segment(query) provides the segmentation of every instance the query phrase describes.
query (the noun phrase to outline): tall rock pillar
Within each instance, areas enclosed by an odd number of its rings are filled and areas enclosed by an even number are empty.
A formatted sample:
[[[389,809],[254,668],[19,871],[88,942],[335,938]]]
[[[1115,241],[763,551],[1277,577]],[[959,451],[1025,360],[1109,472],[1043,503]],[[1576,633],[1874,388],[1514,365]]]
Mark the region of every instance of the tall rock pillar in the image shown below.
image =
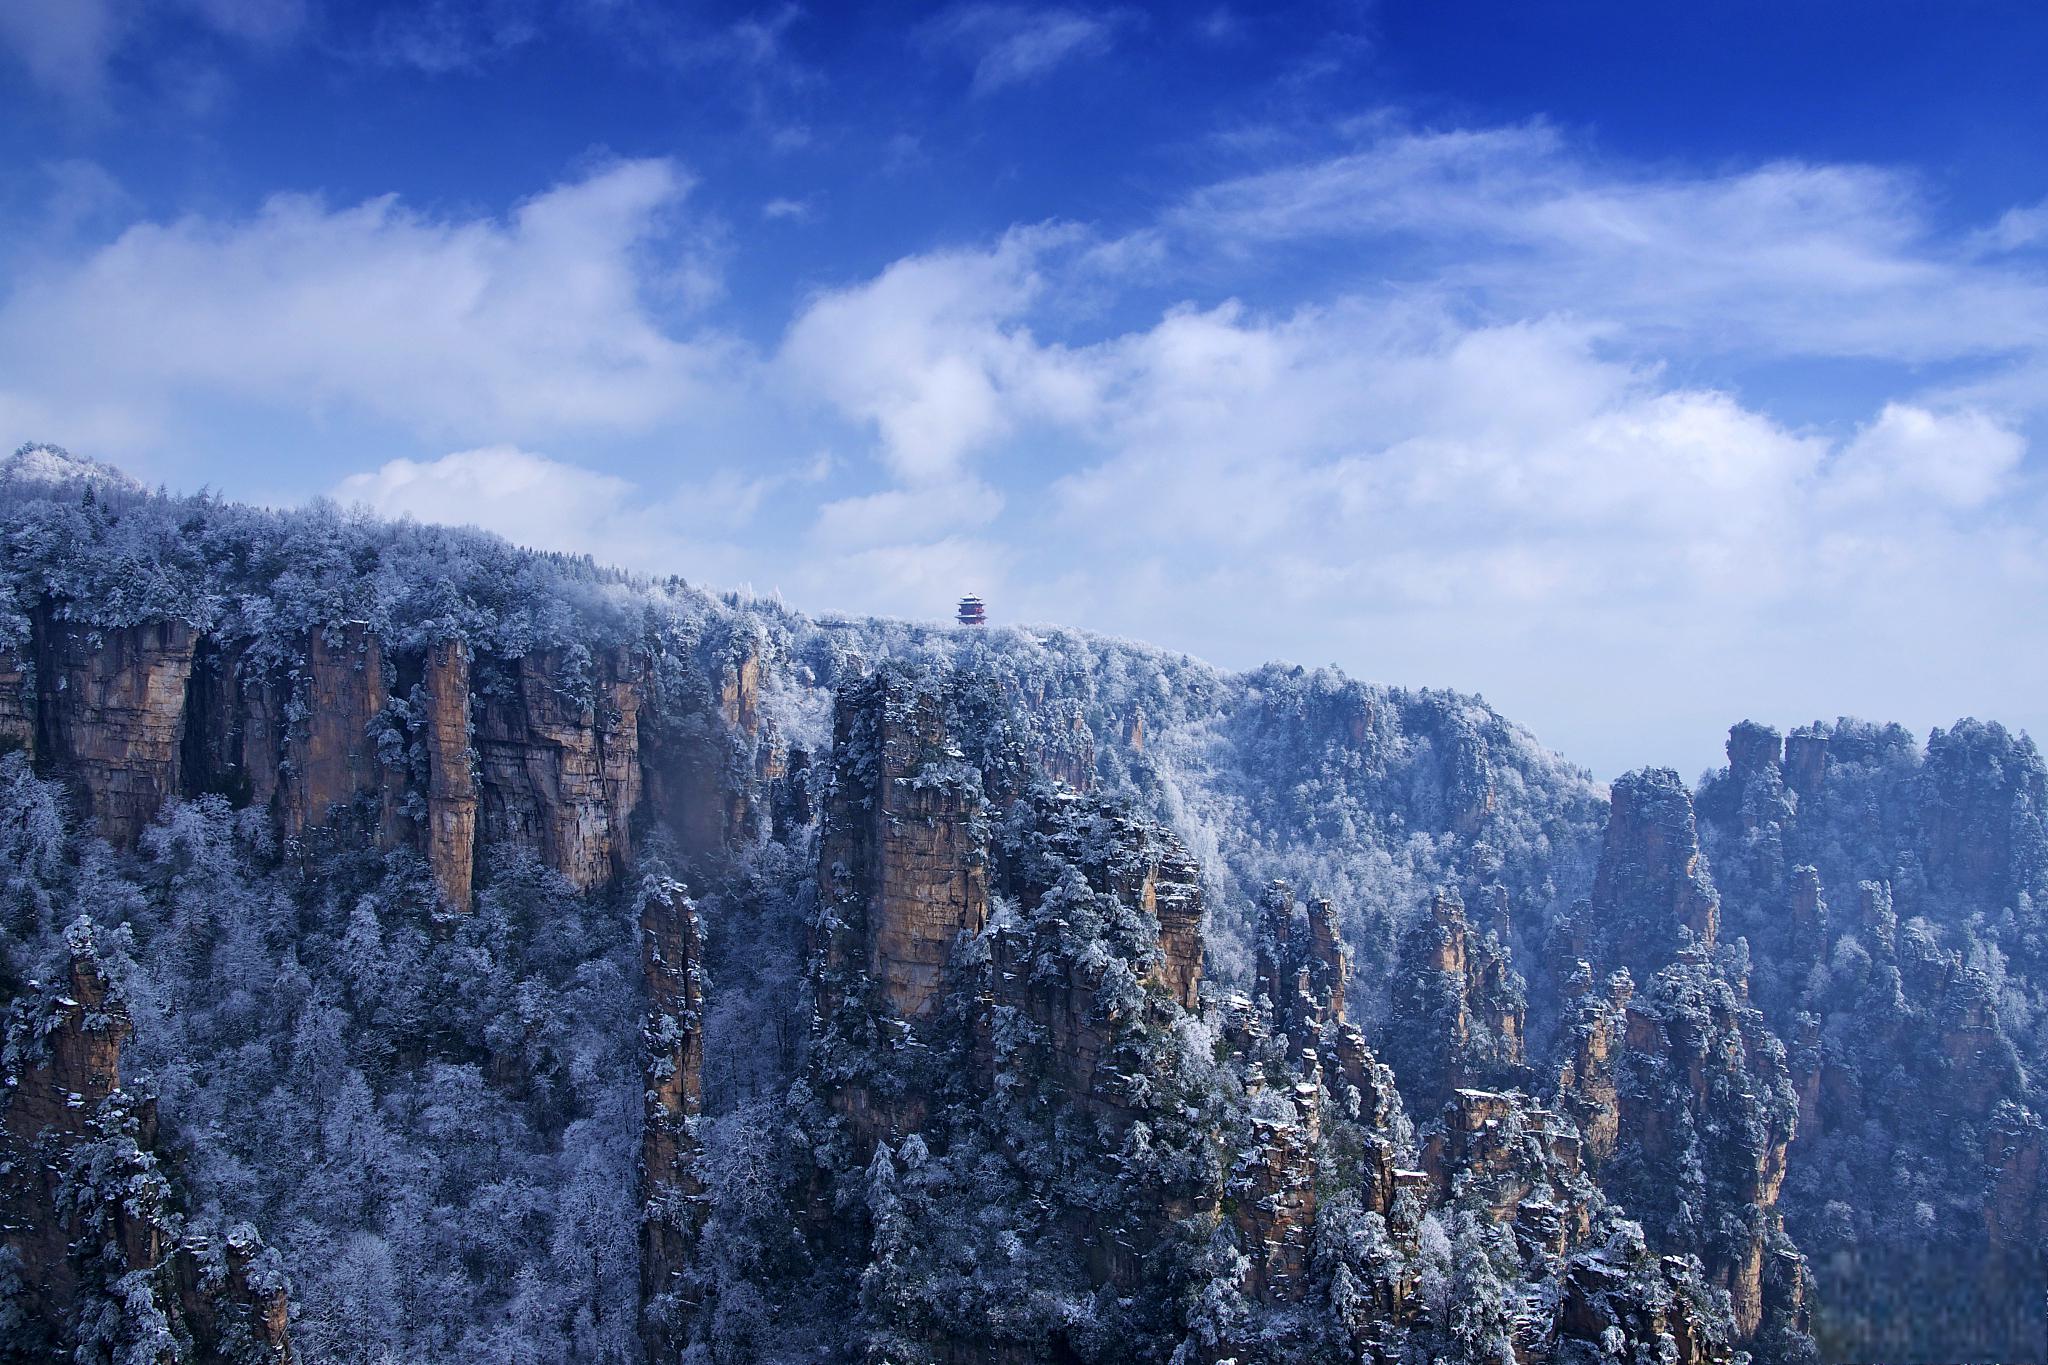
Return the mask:
[[[693,1123],[701,1108],[703,976],[701,923],[691,900],[677,882],[649,880],[641,899],[640,932],[649,1010],[644,1031],[646,1076],[641,1157],[642,1207],[642,1335],[650,1362],[671,1359],[682,1336],[686,1291],[684,1284],[702,1216],[702,1182],[696,1170],[697,1142]]]
[[[428,799],[427,856],[436,884],[449,907],[462,914],[470,910],[473,888],[478,795],[470,754],[469,703],[470,655],[464,642],[450,639],[437,644],[428,653],[425,674],[426,699],[425,738],[428,761]]]

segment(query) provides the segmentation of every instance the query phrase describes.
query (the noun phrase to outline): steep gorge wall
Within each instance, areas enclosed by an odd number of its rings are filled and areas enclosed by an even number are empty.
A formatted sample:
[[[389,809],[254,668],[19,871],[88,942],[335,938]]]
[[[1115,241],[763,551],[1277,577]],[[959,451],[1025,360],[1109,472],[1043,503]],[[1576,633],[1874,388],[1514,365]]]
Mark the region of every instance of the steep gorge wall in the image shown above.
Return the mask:
[[[494,847],[527,849],[582,891],[611,885],[630,862],[635,818],[665,820],[697,849],[747,837],[756,793],[772,788],[788,762],[771,736],[757,745],[762,772],[743,782],[700,757],[724,744],[726,730],[758,731],[760,660],[746,656],[727,672],[715,712],[691,721],[704,736],[687,755],[695,780],[676,782],[671,753],[647,753],[641,726],[654,689],[646,660],[622,648],[574,664],[554,650],[501,660],[449,638],[420,653],[394,656],[366,624],[348,621],[314,631],[284,656],[249,639],[217,639],[176,621],[104,630],[64,619],[47,605],[33,613],[31,638],[22,650],[0,650],[0,744],[29,750],[41,772],[62,779],[93,828],[116,847],[132,846],[167,800],[212,793],[267,813],[287,845],[332,830],[370,838],[379,848],[419,847],[445,905],[460,913],[472,903],[481,851]]]

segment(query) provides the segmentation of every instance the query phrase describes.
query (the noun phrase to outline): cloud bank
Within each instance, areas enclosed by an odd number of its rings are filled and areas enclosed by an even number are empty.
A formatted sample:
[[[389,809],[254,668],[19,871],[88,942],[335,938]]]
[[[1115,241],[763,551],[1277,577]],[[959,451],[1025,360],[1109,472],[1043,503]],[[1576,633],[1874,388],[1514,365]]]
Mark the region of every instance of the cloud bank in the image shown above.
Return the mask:
[[[2032,204],[1984,223],[1948,224],[1914,178],[1875,167],[1775,163],[1698,176],[1613,164],[1542,125],[1427,131],[1380,119],[1345,147],[1180,193],[1133,225],[1035,224],[909,254],[802,296],[765,346],[735,343],[719,312],[719,260],[695,248],[687,172],[666,159],[609,162],[495,214],[278,195],[245,215],[142,222],[55,261],[0,303],[0,421],[99,453],[160,450],[229,429],[222,413],[303,412],[407,450],[324,487],[387,512],[479,523],[525,541],[710,580],[772,583],[810,607],[938,616],[963,586],[989,595],[999,619],[1054,619],[1153,639],[1237,665],[1289,655],[1381,679],[1474,688],[1602,772],[1646,760],[1704,763],[1733,710],[1788,723],[1848,709],[1924,725],[1970,711],[2044,725],[2048,652],[2032,613],[2048,583],[2036,441],[2048,395],[2048,276]],[[1854,374],[1834,397],[1786,409],[1804,366]]]
[[[502,218],[433,215],[388,196],[337,208],[304,194],[278,194],[242,219],[187,218],[134,225],[98,250],[35,270],[0,308],[0,353],[8,357],[0,405],[38,405],[63,425],[72,412],[135,427],[223,399],[279,410],[334,409],[442,438],[520,440],[569,430],[644,429],[685,412],[707,373],[719,368],[724,343],[710,331],[680,336],[688,297],[674,286],[691,264],[672,232],[690,183],[670,161],[618,162],[533,196]]]

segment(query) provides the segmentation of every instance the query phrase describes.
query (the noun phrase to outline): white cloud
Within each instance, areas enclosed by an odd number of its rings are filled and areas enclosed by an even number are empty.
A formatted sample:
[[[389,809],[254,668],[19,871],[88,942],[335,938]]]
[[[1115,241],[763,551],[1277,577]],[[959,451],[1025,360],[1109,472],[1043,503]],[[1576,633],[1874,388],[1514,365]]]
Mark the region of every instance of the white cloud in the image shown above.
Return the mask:
[[[1905,403],[1890,403],[1844,447],[1832,473],[1833,495],[1847,502],[1870,503],[1908,495],[1955,510],[1979,509],[2009,489],[2027,448],[2023,437],[1983,412],[1968,409],[1942,413]]]
[[[275,195],[249,218],[188,218],[134,225],[105,247],[34,272],[0,310],[0,386],[60,411],[95,412],[111,408],[169,416],[196,402],[233,400],[300,412],[315,404],[380,419],[433,437],[522,439],[568,429],[643,431],[686,410],[731,354],[716,337],[678,338],[676,306],[650,294],[649,280],[686,278],[691,261],[666,235],[690,184],[676,165],[653,160],[615,163],[523,202],[507,218],[431,216],[388,196],[337,209],[304,195]]]
[[[312,22],[312,0],[184,0],[185,6],[204,22],[220,33],[231,36],[258,47],[280,47],[301,37]]]
[[[994,519],[1003,506],[1003,497],[992,488],[975,480],[907,488],[836,500],[821,506],[813,532],[814,544],[826,550],[840,553],[883,545],[912,545],[944,539],[966,529],[979,529]]]
[[[628,507],[635,487],[625,479],[561,463],[506,445],[453,453],[433,461],[391,460],[374,471],[347,476],[334,490],[334,497],[349,504],[360,503],[385,516],[408,516],[428,522],[482,527],[534,548],[581,553],[596,548]]]
[[[2013,252],[2048,244],[2048,200],[2033,205],[2017,206],[2008,210],[1990,227],[1972,235],[1968,244],[1975,252],[1987,254]]]
[[[103,114],[108,96],[109,64],[118,52],[140,50],[154,27],[179,14],[208,30],[258,52],[286,47],[308,31],[312,17],[310,0],[185,0],[151,5],[144,0],[9,0],[0,6],[0,48],[9,49],[37,85],[84,109]],[[195,77],[187,71],[182,78],[188,86]]]
[[[651,493],[633,481],[505,444],[452,453],[432,460],[397,459],[343,478],[329,493],[346,505],[361,504],[386,517],[408,516],[424,522],[475,526],[540,549],[591,555],[599,561],[651,573],[684,573],[717,584],[735,583],[753,574],[755,560],[738,543],[770,498],[824,478],[830,467],[817,459],[784,471],[748,475],[732,470]]]
[[[1078,411],[1089,403],[1089,379],[1055,347],[1040,346],[1018,320],[1043,288],[1036,268],[1041,252],[1069,236],[1054,229],[1013,230],[990,252],[949,252],[900,260],[870,282],[815,297],[792,324],[781,359],[789,374],[854,418],[875,424],[883,439],[884,456],[896,475],[914,481],[951,479],[969,453],[1011,432],[1020,419]]]
[[[2048,346],[2048,284],[2039,276],[1980,260],[1969,243],[1944,241],[1929,223],[1921,188],[1907,175],[1872,167],[1781,162],[1715,176],[1660,175],[1590,159],[1553,129],[1540,125],[1447,131],[1380,129],[1357,151],[1294,163],[1201,189],[1167,216],[1187,247],[1241,263],[1289,242],[1346,241],[1363,248],[1361,279],[1389,273],[1471,293],[1499,309],[1527,314],[1568,309],[1623,325],[1635,345],[1735,346],[1763,351],[1912,360],[2007,353]],[[2005,237],[2023,234],[2009,216]]]
[[[927,600],[946,585],[913,570],[925,562],[984,577],[1004,608],[1197,647],[1239,664],[1312,649],[1374,676],[1484,688],[1565,748],[1605,767],[1663,756],[1587,696],[1622,696],[1663,734],[1721,711],[1791,705],[1794,720],[1834,707],[1910,715],[1970,658],[2005,648],[1971,641],[1962,617],[1989,642],[2029,637],[2012,612],[2048,584],[2048,549],[2015,415],[1934,398],[1891,401],[1844,436],[1790,425],[1725,389],[1673,378],[1665,365],[1628,356],[1628,332],[1591,310],[1487,322],[1436,290],[1343,295],[1324,305],[1263,312],[1238,302],[1170,308],[1149,325],[1053,343],[1035,331],[1095,254],[1069,236],[1055,245],[1018,239],[898,261],[874,280],[824,297],[794,327],[785,360],[847,414],[873,423],[903,488],[834,505],[820,521],[812,550]],[[965,474],[969,460],[1007,499],[1010,526],[1028,527],[1030,553],[978,564],[960,562],[961,533],[979,528]],[[1936,616],[1951,667],[1896,667],[1905,623]],[[2048,666],[2038,649],[2006,667],[2005,714]],[[1866,680],[1914,676],[1889,692]]]
[[[1037,7],[1018,4],[971,3],[954,6],[928,23],[919,34],[926,48],[954,53],[973,63],[973,93],[982,95],[1040,79],[1066,63],[1106,53],[1113,44],[1120,16],[1097,14],[1064,7]]]

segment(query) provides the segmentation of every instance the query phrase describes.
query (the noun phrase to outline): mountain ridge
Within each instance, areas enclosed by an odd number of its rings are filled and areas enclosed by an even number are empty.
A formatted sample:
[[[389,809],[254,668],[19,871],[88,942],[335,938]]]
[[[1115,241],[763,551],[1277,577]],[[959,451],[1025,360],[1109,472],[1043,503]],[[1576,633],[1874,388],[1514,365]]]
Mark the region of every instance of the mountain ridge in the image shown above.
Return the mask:
[[[1234,675],[1169,651],[1060,628],[976,630],[804,613],[518,548],[479,532],[134,493],[0,500],[0,735],[19,874],[0,939],[10,984],[52,978],[71,906],[98,917],[108,976],[141,1007],[131,1051],[155,1081],[200,1229],[253,1218],[292,1273],[292,1348],[314,1360],[388,1352],[799,1359],[816,1350],[1012,1352],[1055,1325],[1068,1357],[1323,1359],[1318,1352],[1474,1351],[1512,1339],[1535,1360],[1669,1337],[1688,1359],[1810,1360],[1809,1317],[1825,1341],[1925,1344],[1877,1295],[1889,1276],[1938,1290],[1887,1238],[1922,1217],[1999,1297],[1983,1331],[2012,1329],[2032,1281],[2007,1252],[2037,1226],[2039,1097],[2043,768],[2030,739],[1970,721],[1918,742],[1897,726],[1734,727],[1727,766],[1694,791],[1654,769],[1604,787],[1475,698],[1275,663]],[[1090,1179],[1057,1195],[1130,1214],[1080,1119],[1174,1150],[1172,1261],[1072,1264],[1073,1225],[1035,1220],[1043,1120]],[[1007,1202],[1046,1273],[1002,1291],[1049,1296],[1021,1319],[970,1306],[972,1285],[939,1256],[971,1154],[1006,1163]],[[1874,1121],[1897,1135],[1917,1196],[1858,1224],[1806,1173],[1797,1125],[1868,1181],[1879,1159],[1836,1138]],[[1872,1105],[1900,1058],[1968,1102],[1938,1125]],[[903,1038],[955,1057],[941,1110],[904,1107]],[[904,831],[851,837],[848,795],[881,771]],[[1201,1123],[1147,1116],[1146,1091],[1185,1092]],[[1882,887],[1853,921],[1818,909],[1867,883]],[[773,1245],[774,1209],[808,1230],[802,1255]],[[1183,895],[1199,895],[1200,963],[1190,958]],[[433,1240],[405,1231],[412,1207],[435,1209]],[[365,1170],[399,1171],[392,1199],[362,1185]],[[1012,1107],[1008,1076],[1028,1077],[1038,1110]],[[1460,1319],[1452,1281],[1495,1308]],[[506,1184],[563,1192],[545,1211]],[[1086,1309],[1106,1285],[1129,1305]]]

